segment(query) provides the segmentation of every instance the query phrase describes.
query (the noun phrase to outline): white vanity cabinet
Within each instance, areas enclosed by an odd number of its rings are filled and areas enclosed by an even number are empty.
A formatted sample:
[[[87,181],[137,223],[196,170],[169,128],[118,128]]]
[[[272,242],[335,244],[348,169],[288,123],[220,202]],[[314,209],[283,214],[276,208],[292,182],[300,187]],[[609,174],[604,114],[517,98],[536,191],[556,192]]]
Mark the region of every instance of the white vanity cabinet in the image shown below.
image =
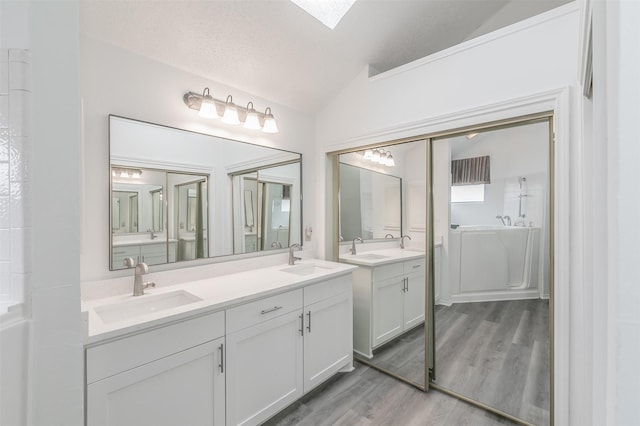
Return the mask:
[[[350,277],[343,277],[307,287],[304,290],[304,391],[306,393],[345,367],[351,368],[353,359],[353,303],[352,282]]]
[[[243,305],[227,310],[227,425],[254,425],[259,424],[289,405],[311,389],[337,372],[352,365],[352,293],[350,276],[345,276]]]
[[[114,245],[112,249],[112,257],[113,269],[121,269],[125,268],[124,263],[124,259],[131,257],[136,264],[142,262],[152,265],[162,264],[176,261],[176,241],[173,240],[168,242],[164,241],[151,243],[137,244],[122,244]]]
[[[281,267],[235,275],[233,279],[195,283],[183,290],[202,299],[191,314],[181,306],[170,317],[148,312],[146,320],[137,323],[126,320],[113,324],[101,322],[102,303],[87,303],[87,311],[90,340],[86,347],[86,422],[87,426],[254,425],[262,423],[339,371],[351,371],[353,367],[353,319],[352,266],[324,263],[320,266],[301,263],[294,272],[310,276],[306,279],[293,278]],[[118,297],[116,303],[131,307],[146,299]],[[207,310],[207,295],[226,299]],[[148,301],[161,299],[163,292],[149,291]],[[260,280],[265,277],[264,287],[276,286],[260,295],[253,292],[262,290]],[[329,271],[330,276],[319,275],[318,271]],[[278,287],[279,278],[285,283]]]
[[[406,331],[424,322],[425,316],[425,260],[423,256],[419,258],[388,263],[378,266],[360,266],[354,273],[354,350],[366,357],[372,357],[374,349]]]
[[[224,321],[224,312],[218,312],[110,341],[86,348],[87,384],[87,425],[94,426],[151,425],[155,426],[192,425],[225,425],[225,406]]]

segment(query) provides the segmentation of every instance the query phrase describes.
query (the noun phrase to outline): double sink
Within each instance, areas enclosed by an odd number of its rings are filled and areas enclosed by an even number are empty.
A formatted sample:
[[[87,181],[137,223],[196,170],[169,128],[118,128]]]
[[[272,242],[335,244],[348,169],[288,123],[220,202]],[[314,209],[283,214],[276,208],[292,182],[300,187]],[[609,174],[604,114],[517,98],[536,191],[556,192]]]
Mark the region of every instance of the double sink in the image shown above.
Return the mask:
[[[133,319],[140,316],[176,308],[202,301],[203,299],[185,290],[181,289],[165,293],[157,294],[149,294],[139,297],[133,297],[124,301],[95,307],[94,310],[103,323],[106,324]],[[328,264],[321,265],[317,263],[302,263],[295,265],[286,267],[278,270],[278,271],[299,276],[305,276],[315,274],[325,273],[336,267]]]

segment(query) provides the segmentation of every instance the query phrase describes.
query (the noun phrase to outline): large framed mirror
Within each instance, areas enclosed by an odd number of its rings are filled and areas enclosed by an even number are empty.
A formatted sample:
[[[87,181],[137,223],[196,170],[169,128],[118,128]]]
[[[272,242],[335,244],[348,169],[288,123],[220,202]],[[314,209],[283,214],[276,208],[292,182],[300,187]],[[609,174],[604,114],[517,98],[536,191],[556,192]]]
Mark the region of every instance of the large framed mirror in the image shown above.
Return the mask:
[[[110,139],[110,270],[125,269],[124,258],[153,265],[286,248],[295,243],[302,244],[301,167],[301,154],[111,115],[109,119]]]

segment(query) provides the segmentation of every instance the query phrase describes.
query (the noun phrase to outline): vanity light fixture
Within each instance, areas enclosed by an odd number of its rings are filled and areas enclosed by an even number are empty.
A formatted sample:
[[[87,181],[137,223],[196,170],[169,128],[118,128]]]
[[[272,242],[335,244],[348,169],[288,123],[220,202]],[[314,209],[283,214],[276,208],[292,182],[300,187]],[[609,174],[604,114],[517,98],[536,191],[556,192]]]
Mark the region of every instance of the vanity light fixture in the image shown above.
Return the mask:
[[[391,167],[395,167],[395,161],[390,151],[386,151],[381,148],[376,148],[372,149],[366,149],[364,152],[360,151],[360,154],[363,155],[364,159],[379,164]]]
[[[142,170],[138,169],[133,169],[116,167],[112,167],[112,176],[114,177],[139,179],[141,178]]]
[[[247,112],[244,124],[245,128],[257,130],[261,128],[259,118],[257,112],[254,108],[253,102],[249,102],[247,105]]]
[[[199,116],[204,118],[215,119],[219,118],[214,100],[210,94],[208,86],[203,92],[201,104],[199,108]]]
[[[206,118],[220,118],[218,111],[224,111],[222,118],[223,122],[233,125],[242,124],[244,128],[255,130],[261,129],[266,133],[279,133],[277,124],[270,107],[267,107],[264,113],[256,112],[253,102],[249,102],[246,108],[235,105],[231,95],[227,96],[226,101],[213,98],[210,94],[209,88],[205,88],[202,94],[191,92],[184,93],[183,100],[187,107],[198,111],[199,116]]]

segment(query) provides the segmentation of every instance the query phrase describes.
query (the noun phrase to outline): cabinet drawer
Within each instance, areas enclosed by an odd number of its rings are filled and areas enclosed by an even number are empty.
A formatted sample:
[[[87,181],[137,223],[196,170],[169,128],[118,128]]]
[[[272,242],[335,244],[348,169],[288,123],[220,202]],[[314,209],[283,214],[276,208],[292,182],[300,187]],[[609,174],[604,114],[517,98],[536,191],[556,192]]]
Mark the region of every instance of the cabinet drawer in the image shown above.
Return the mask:
[[[409,274],[415,272],[421,272],[425,270],[425,261],[424,257],[419,259],[409,260],[404,262],[404,274]]]
[[[156,243],[154,244],[147,244],[141,245],[141,254],[147,256],[151,256],[166,255],[167,249],[167,243]]]
[[[193,347],[220,337],[224,336],[224,312],[218,312],[158,328],[86,349],[87,380],[88,384],[141,365]]]
[[[304,306],[309,305],[345,292],[352,292],[352,279],[351,274],[345,276],[336,278],[320,283],[308,286],[304,288]]]
[[[293,311],[302,308],[303,294],[303,290],[299,289],[241,305],[226,311],[226,328],[227,334],[248,327]]]
[[[377,266],[373,268],[373,281],[379,281],[394,277],[403,275],[404,271],[402,262],[395,263],[381,266]]]

